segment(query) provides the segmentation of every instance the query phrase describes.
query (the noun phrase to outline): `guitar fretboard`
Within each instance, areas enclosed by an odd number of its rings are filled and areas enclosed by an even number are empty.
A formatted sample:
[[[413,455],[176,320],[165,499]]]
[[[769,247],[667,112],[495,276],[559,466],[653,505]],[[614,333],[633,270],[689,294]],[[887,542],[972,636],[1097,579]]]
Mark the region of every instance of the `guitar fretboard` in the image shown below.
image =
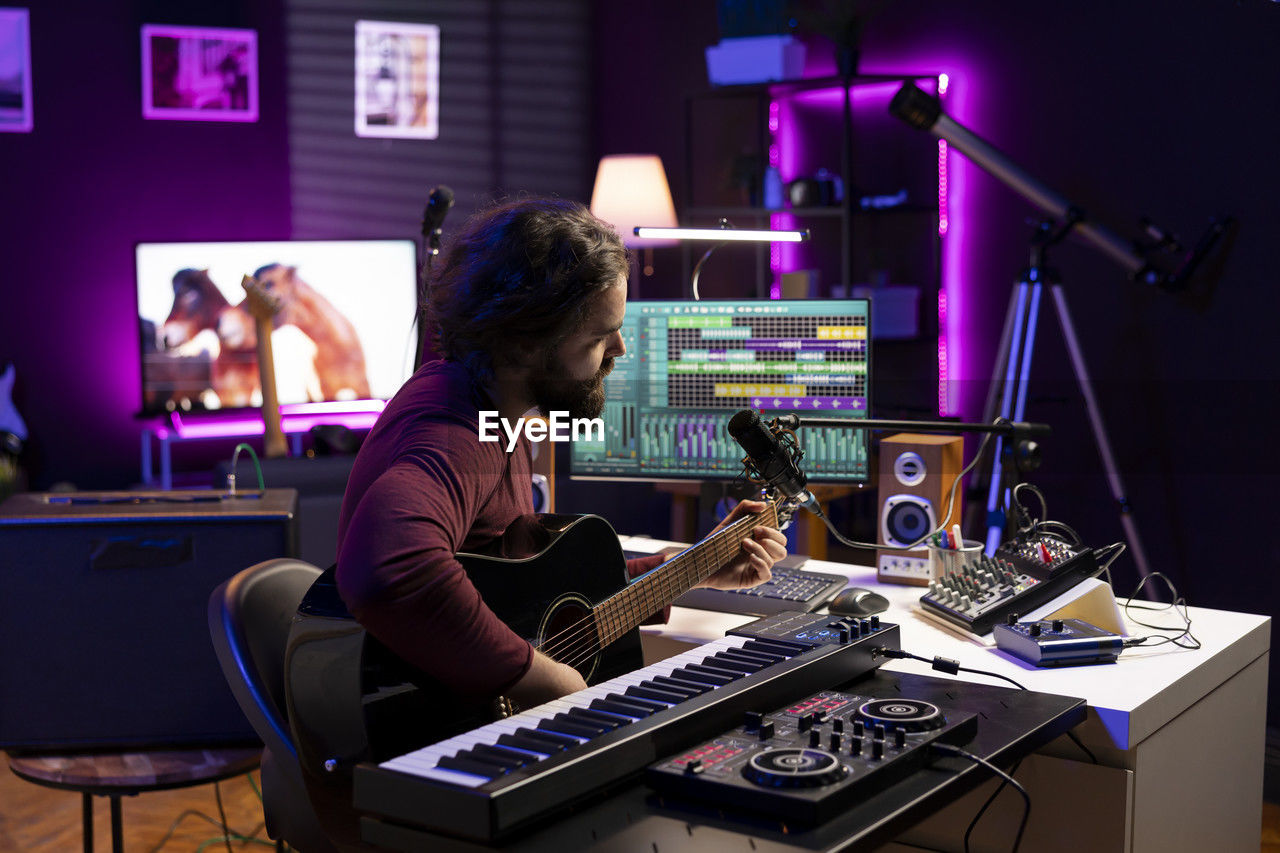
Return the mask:
[[[646,619],[707,578],[738,552],[742,542],[758,526],[777,527],[776,503],[770,501],[760,513],[742,518],[675,556],[634,581],[621,591],[599,603],[593,610],[602,646],[606,646],[638,626]]]

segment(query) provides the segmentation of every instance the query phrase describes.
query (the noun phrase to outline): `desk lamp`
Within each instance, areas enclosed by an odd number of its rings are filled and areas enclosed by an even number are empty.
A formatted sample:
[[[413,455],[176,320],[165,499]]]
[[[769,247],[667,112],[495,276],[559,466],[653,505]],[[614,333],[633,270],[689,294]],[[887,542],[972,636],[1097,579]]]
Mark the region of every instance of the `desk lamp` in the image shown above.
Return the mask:
[[[636,223],[646,222],[666,226],[676,226],[677,220],[674,206],[661,158],[652,154],[607,155],[600,160],[589,207],[594,216],[615,226],[627,248],[644,250],[643,275],[653,275],[652,251],[654,247],[675,245],[677,241],[670,238],[644,238],[633,232]]]
[[[727,220],[721,219],[718,228],[663,227],[649,226],[639,226],[635,228],[635,235],[642,238],[659,239],[716,241],[696,264],[691,277],[692,298],[696,301],[700,300],[698,281],[702,266],[716,249],[728,242],[800,242],[809,240],[810,234],[808,230],[735,229]]]

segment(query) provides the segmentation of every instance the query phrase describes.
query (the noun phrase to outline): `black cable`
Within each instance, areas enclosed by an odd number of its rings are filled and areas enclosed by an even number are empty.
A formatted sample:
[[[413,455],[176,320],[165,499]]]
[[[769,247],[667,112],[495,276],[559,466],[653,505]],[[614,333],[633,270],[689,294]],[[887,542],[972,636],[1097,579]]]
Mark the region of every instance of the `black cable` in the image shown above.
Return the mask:
[[[216,827],[219,825],[217,820],[195,809],[187,809],[180,813],[172,822],[168,830],[158,843],[151,848],[149,853],[158,853],[172,837],[183,820],[190,816],[198,817],[206,821]]]
[[[939,527],[926,533],[914,542],[901,546],[893,546],[882,543],[869,543],[848,539],[836,529],[815,498],[804,506],[823,521],[828,530],[835,539],[848,547],[898,551],[909,551],[918,548],[936,534],[948,530],[945,523],[952,515],[957,489],[965,476],[977,465],[985,450],[993,433],[985,433],[972,459],[954,478],[949,489],[946,508]],[[852,427],[857,425],[856,420],[851,422]]]
[[[220,783],[215,781],[214,785],[215,793],[215,798],[223,830],[223,838],[226,847],[227,853],[233,853],[230,842],[230,837],[231,833],[228,824],[220,790]]]
[[[910,659],[930,664],[934,670],[950,674],[961,672],[976,674],[1004,680],[1022,690],[1029,689],[1012,679],[999,673],[975,669],[962,666],[957,661],[939,656],[930,659],[903,650],[878,647],[871,650],[874,658],[876,654],[887,658],[904,659]]]
[[[1189,616],[1187,603],[1178,593],[1175,587],[1168,577],[1159,572],[1154,572],[1142,579],[1124,604],[1125,617],[1137,625],[1163,631],[1180,631],[1176,626],[1166,626],[1143,622],[1130,614],[1130,609],[1150,610],[1158,612],[1171,609],[1183,619],[1184,625],[1179,633],[1172,636],[1162,635],[1151,635],[1127,638],[1124,642],[1124,648],[1130,648],[1140,646],[1156,646],[1170,643],[1184,649],[1192,650],[1201,649],[1202,643],[1190,633],[1192,622]],[[1163,581],[1168,588],[1172,599],[1170,604],[1154,607],[1133,604],[1133,600],[1148,582],[1155,579]],[[1178,642],[1185,637],[1188,642]]]
[[[965,853],[969,853],[970,849],[970,837],[977,824],[986,811],[999,795],[1008,785],[1008,779],[1003,779],[1001,783],[989,797],[971,821],[966,829],[963,840]],[[1010,775],[1016,774],[1021,764],[1021,759],[1013,765],[1009,771]]]
[[[987,760],[965,750],[942,742],[936,741],[929,745],[934,749],[952,755],[964,758],[982,766],[1004,779],[1006,784],[1012,785],[1023,797],[1025,805],[1024,812],[1011,849],[1013,853],[1018,850],[1028,821],[1031,809],[1031,801],[1027,791],[1012,775],[1001,770]]]
[[[1099,763],[1096,757],[1072,730],[1068,730],[1065,735],[1072,740],[1089,758],[1094,765]]]

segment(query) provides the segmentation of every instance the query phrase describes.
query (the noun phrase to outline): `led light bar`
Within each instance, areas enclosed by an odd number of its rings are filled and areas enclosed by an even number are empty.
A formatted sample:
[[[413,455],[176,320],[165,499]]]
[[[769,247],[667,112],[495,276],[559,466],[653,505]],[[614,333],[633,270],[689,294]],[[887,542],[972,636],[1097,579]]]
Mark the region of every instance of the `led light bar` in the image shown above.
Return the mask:
[[[720,242],[738,241],[747,242],[801,242],[809,240],[810,234],[808,230],[768,230],[674,227],[655,227],[637,226],[634,230],[635,235],[640,238],[690,240],[704,240]]]

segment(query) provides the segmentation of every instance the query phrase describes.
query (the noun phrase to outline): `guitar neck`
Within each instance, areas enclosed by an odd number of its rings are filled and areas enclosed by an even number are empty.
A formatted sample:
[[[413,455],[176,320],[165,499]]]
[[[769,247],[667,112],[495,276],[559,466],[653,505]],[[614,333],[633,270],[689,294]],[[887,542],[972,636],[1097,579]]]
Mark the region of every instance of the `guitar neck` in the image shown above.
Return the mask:
[[[265,431],[264,438],[264,455],[269,458],[279,458],[287,455],[287,445],[282,431],[275,377],[274,360],[271,340],[272,322],[255,317],[258,361],[263,402],[262,408]]]
[[[593,610],[602,644],[607,645],[640,625],[643,621],[710,576],[739,551],[742,542],[758,526],[777,527],[776,503],[770,501],[761,513],[742,518],[679,554],[642,576],[614,595],[598,604]]]

